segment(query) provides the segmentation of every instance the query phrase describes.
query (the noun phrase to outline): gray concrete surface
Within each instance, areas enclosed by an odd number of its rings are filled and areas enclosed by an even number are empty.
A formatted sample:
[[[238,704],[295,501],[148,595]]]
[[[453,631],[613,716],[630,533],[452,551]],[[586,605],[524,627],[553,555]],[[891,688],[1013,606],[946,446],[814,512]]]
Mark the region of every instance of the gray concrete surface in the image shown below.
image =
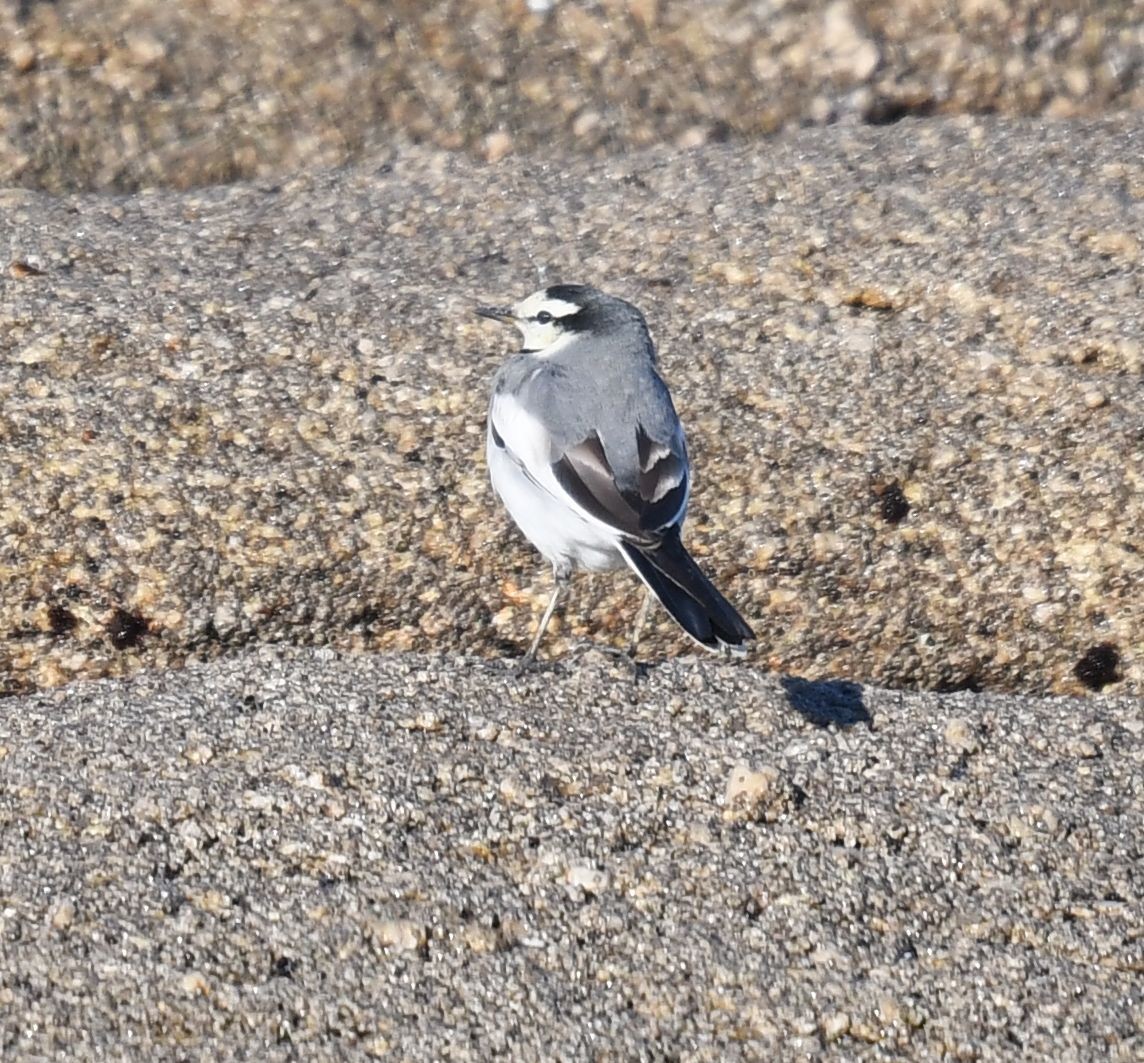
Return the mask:
[[[1144,1050],[1144,957],[1140,889],[1144,827],[1144,723],[1138,698],[904,694],[846,682],[811,682],[685,658],[650,668],[641,682],[599,650],[518,680],[501,663],[453,656],[371,656],[267,648],[187,670],[90,683],[4,701],[0,724],[0,1053],[6,1059],[808,1059],[1138,1060]]]
[[[0,190],[0,687],[0,834],[0,1058],[223,1059],[1137,1059],[1144,1055],[1141,924],[1144,446],[1142,406],[1144,123],[1138,111],[1140,24],[1122,4],[1091,4],[1083,20],[1047,4],[707,6],[637,3],[601,42],[593,6],[561,3],[541,19],[510,3],[470,28],[458,1],[394,32],[381,5],[182,6],[75,2],[0,10],[0,175],[44,187],[186,186],[253,173],[256,184],[114,197]],[[507,344],[470,311],[554,280],[590,280],[637,301],[651,320],[697,464],[688,543],[760,632],[759,651],[741,667],[694,659],[662,616],[649,626],[641,683],[600,647],[623,643],[638,600],[630,579],[579,580],[545,650],[558,663],[517,681],[509,675],[550,585],[492,500],[481,459],[485,388]],[[935,119],[750,137],[764,127],[988,108],[1062,116],[1129,108],[1095,120]],[[351,38],[381,63],[337,50]],[[531,81],[496,73],[535,63]]]
[[[344,648],[520,654],[552,579],[510,526],[488,486],[482,448],[488,383],[513,340],[472,311],[557,280],[587,280],[634,299],[648,314],[687,431],[696,476],[685,540],[759,632],[759,667],[915,688],[1074,693],[1089,686],[1143,693],[1144,309],[1141,287],[1144,120],[1134,115],[1087,124],[963,120],[800,132],[770,144],[640,152],[611,161],[506,159],[494,167],[418,147],[393,152],[366,167],[193,193],[58,198],[14,189],[0,194],[9,264],[0,302],[0,687],[10,692],[194,659],[261,641],[330,644]],[[622,645],[639,600],[631,577],[579,580],[547,648],[556,656],[584,637]],[[652,659],[687,649],[672,624],[655,615],[645,649]]]

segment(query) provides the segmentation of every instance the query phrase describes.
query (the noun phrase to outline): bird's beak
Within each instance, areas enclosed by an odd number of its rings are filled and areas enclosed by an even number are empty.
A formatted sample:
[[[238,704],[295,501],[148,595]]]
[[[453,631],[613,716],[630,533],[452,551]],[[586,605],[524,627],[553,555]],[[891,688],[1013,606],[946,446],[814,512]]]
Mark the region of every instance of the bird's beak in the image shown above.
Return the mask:
[[[515,315],[512,308],[500,307],[478,307],[475,312],[481,316],[486,317],[504,323],[513,323],[515,320]]]

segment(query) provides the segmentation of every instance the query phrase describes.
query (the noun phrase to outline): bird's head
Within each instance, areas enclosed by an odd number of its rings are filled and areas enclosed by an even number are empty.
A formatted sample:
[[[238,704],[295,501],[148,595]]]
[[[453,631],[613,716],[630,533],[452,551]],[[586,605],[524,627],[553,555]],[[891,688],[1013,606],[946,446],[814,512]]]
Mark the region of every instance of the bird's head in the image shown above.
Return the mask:
[[[491,319],[514,325],[523,336],[523,351],[549,357],[577,337],[608,335],[618,328],[638,326],[646,335],[646,326],[642,314],[631,304],[586,285],[562,284],[542,289],[509,307],[481,307],[475,312]]]

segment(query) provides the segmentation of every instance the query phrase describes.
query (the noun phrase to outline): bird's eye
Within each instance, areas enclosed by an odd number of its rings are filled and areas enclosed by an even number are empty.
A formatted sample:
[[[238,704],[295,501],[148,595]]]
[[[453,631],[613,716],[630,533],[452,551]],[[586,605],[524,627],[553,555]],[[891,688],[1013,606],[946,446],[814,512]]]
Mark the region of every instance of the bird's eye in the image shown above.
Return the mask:
[[[546,324],[551,323],[554,319],[553,315],[550,312],[541,310],[535,317],[535,322],[542,324]]]

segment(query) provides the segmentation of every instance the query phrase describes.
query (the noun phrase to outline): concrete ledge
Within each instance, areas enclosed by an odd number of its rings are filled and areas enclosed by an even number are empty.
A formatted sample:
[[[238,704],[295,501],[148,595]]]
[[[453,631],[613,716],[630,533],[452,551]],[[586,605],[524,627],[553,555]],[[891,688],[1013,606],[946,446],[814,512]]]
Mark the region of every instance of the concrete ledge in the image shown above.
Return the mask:
[[[9,257],[0,309],[0,683],[9,692],[181,663],[261,641],[507,656],[521,652],[550,580],[493,502],[481,453],[488,380],[506,352],[506,336],[482,325],[471,309],[558,280],[588,280],[634,299],[647,313],[688,432],[697,477],[685,539],[759,631],[759,668],[917,688],[1069,693],[1090,688],[1142,692],[1144,465],[1140,406],[1144,304],[1139,291],[1143,124],[1131,115],[1101,122],[909,121],[885,128],[809,130],[763,145],[641,152],[610,161],[506,159],[494,167],[411,147],[351,170],[185,194],[57,198],[17,190],[0,194]],[[559,656],[578,640],[622,643],[638,602],[632,579],[579,580],[549,650]],[[662,617],[645,646],[651,661],[684,646]]]
[[[266,648],[205,665],[6,700],[0,722],[0,883],[0,1041],[6,1059],[176,1055],[216,1059],[333,1059],[360,1054],[422,1059],[589,1059],[602,1045],[617,1058],[802,1058],[808,1056],[1010,1059],[1016,1045],[1025,1056],[1139,1058],[1142,1014],[1129,987],[1141,972],[1142,707],[1139,699],[907,694],[854,684],[779,680],[750,669],[686,658],[650,668],[641,682],[596,651],[516,681],[501,663],[461,657],[367,656]]]

